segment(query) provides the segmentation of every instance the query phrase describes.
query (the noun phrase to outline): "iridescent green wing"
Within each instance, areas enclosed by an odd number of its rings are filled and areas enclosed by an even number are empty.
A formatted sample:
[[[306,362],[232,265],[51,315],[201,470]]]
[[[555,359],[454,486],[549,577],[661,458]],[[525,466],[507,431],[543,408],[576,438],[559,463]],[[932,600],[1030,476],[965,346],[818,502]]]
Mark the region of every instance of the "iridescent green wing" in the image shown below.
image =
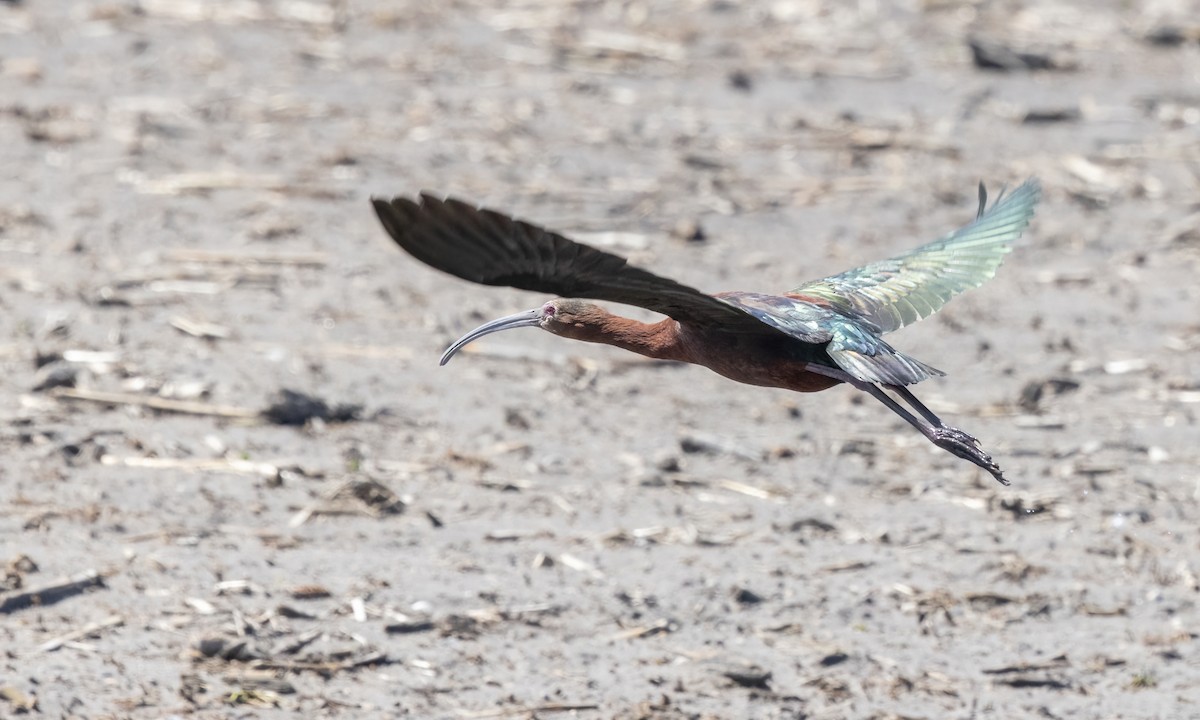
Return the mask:
[[[984,209],[985,195],[981,189],[981,211],[974,222],[938,240],[901,255],[803,285],[790,293],[828,302],[834,309],[875,326],[880,333],[893,331],[931,315],[957,294],[980,285],[992,277],[1008,252],[1030,222],[1041,193],[1037,179],[1029,179],[1009,195],[1000,199],[989,209]]]
[[[822,305],[795,297],[766,295],[757,293],[731,292],[718,295],[719,299],[742,310],[767,325],[789,335],[815,350],[803,361],[825,365],[828,361],[860,381],[896,386],[913,384],[932,377],[944,375],[941,371],[904,354],[892,347],[877,334],[874,329],[859,321]]]

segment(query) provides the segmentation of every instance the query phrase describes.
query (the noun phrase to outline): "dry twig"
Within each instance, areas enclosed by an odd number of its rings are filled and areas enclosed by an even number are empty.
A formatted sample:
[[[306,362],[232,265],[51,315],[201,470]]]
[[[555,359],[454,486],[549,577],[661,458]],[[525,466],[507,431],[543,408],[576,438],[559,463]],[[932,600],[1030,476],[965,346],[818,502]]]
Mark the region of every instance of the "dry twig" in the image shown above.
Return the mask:
[[[87,401],[108,404],[128,404],[162,411],[186,414],[214,416],[241,419],[254,419],[260,417],[259,411],[250,408],[170,399],[132,393],[100,391],[64,387],[52,389],[50,396],[71,400]]]
[[[0,614],[6,614],[29,607],[51,605],[69,597],[80,593],[89,588],[103,586],[103,579],[99,572],[92,569],[52,584],[11,595],[0,601]]]
[[[83,627],[64,634],[40,644],[37,649],[43,652],[51,652],[57,650],[70,642],[96,634],[105,629],[122,626],[125,619],[119,615],[111,615],[103,620],[91,623]]]

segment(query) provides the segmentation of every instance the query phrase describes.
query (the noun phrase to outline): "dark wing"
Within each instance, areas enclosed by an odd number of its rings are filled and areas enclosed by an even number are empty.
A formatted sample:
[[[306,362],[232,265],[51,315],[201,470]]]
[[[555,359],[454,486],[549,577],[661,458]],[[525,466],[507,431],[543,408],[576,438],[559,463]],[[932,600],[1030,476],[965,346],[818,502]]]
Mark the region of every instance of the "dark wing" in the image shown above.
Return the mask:
[[[507,286],[566,297],[610,301],[642,307],[683,322],[700,326],[718,326],[732,332],[770,333],[775,331],[739,309],[695,289],[629,265],[624,258],[570,240],[544,228],[453,199],[439,199],[423,192],[417,202],[404,197],[371,200],[384,228],[403,249],[430,266],[469,281],[488,285]]]
[[[981,210],[974,222],[938,240],[901,255],[803,285],[791,292],[825,301],[846,315],[866,321],[882,332],[890,332],[929,316],[962,291],[979,286],[993,276],[1005,256],[1030,222],[1040,195],[1040,184],[1031,178],[1008,196],[1000,199],[989,210]]]

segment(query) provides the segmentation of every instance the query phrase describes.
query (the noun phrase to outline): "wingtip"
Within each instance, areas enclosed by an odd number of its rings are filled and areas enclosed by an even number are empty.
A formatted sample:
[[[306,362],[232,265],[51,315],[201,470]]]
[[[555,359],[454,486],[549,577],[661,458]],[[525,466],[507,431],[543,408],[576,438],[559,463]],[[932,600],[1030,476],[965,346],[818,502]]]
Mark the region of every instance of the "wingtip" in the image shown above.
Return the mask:
[[[445,201],[443,196],[427,190],[422,190],[414,195],[395,195],[391,196],[383,195],[371,195],[370,200],[374,205],[403,203],[415,205],[423,205],[427,203],[439,204]]]
[[[1022,208],[1024,214],[1028,220],[1035,214],[1036,206],[1042,197],[1042,186],[1037,176],[1032,176],[1023,181],[1013,192],[1009,192],[1006,185],[992,202],[990,207],[987,206],[988,193],[983,182],[979,183],[978,190],[979,204],[976,216],[976,222],[982,221],[984,217],[997,213],[1002,208],[1006,208],[1010,211],[1016,208]]]
[[[1042,186],[1039,180],[1035,177],[1029,177],[1011,194],[1010,199],[1015,198],[1020,198],[1015,202],[1019,202],[1026,207],[1027,217],[1031,220],[1036,213],[1037,206],[1041,199],[1043,194]]]
[[[390,199],[379,197],[372,197],[371,202],[378,218],[386,232],[399,243],[406,232],[406,227],[411,223],[418,210],[418,206],[409,198],[402,196],[395,196]]]
[[[1036,201],[1042,195],[1042,186],[1040,180],[1035,176],[1029,176],[1012,194],[1013,197],[1021,194],[1027,194]]]

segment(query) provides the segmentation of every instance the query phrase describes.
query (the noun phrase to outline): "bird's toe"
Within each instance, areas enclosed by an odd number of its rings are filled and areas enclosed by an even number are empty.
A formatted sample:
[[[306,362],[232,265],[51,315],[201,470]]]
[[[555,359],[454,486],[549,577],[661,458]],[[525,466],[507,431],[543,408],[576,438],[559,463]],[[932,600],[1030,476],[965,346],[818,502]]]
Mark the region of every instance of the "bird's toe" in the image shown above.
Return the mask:
[[[1010,485],[1009,481],[1005,478],[1001,469],[988,453],[980,448],[978,440],[969,434],[952,427],[940,427],[932,429],[931,440],[938,446],[956,456],[969,461],[981,468],[986,470],[999,482],[1004,485]]]

